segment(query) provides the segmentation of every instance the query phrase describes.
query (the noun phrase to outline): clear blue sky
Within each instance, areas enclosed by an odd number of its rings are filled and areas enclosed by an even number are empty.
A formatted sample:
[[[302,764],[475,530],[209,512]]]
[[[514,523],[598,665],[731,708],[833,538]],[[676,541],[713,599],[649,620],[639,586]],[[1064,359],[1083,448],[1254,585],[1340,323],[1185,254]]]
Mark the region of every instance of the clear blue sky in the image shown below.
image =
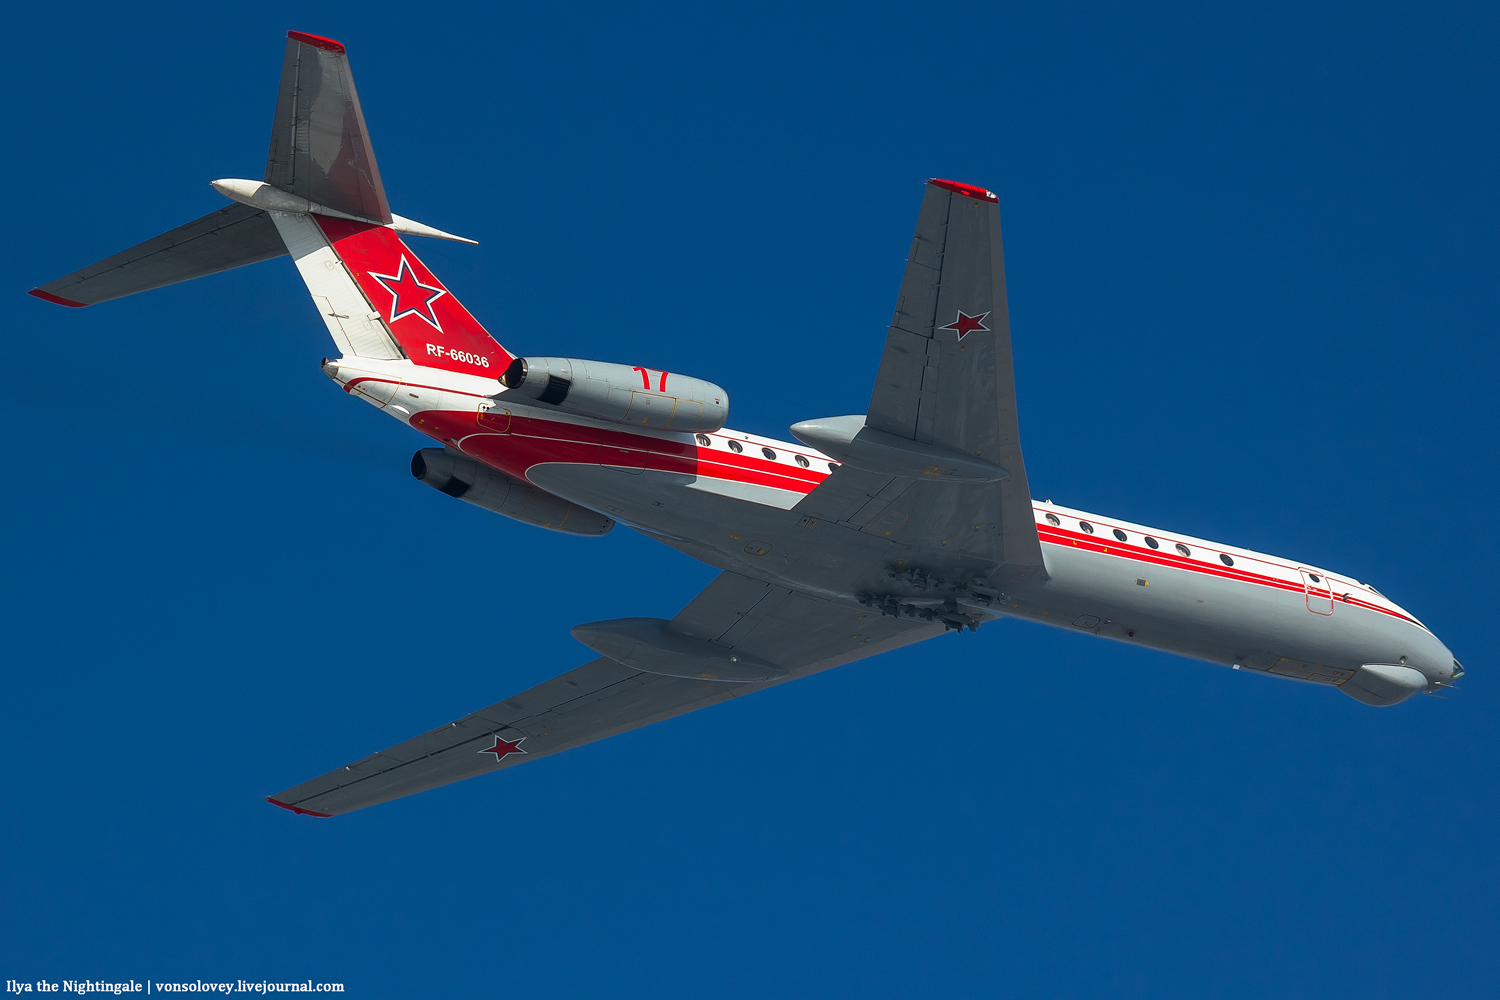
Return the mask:
[[[4,536],[0,978],[305,979],[347,982],[351,997],[1492,997],[1500,974],[1496,595],[1497,27],[1494,4],[815,5],[618,6],[269,3],[244,6],[34,5],[8,14],[7,311]],[[424,242],[418,252],[510,349],[662,366],[726,385],[736,428],[780,436],[794,420],[864,410],[926,177],[953,177],[1000,193],[1027,469],[1038,497],[1322,564],[1372,582],[1427,622],[1471,671],[1452,697],[1375,711],[1341,695],[1013,622],[935,641],[518,768],[331,821],[271,809],[261,797],[525,688],[588,657],[567,631],[581,620],[674,613],[714,571],[622,529],[599,541],[557,536],[461,505],[411,480],[406,461],[426,440],[341,393],[317,368],[332,346],[287,260],[76,312],[26,298],[26,289],[223,205],[209,179],[261,175],[286,28],[347,43],[392,205],[401,214],[481,240],[479,248]]]

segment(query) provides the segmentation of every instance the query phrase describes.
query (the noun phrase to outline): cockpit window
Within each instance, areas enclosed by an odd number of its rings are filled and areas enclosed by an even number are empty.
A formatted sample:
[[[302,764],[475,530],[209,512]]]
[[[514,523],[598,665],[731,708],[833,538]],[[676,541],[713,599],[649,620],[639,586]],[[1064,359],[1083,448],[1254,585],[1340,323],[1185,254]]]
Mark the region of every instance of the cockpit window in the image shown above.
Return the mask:
[[[1455,659],[1453,662],[1453,680],[1463,676],[1465,672],[1461,664]]]

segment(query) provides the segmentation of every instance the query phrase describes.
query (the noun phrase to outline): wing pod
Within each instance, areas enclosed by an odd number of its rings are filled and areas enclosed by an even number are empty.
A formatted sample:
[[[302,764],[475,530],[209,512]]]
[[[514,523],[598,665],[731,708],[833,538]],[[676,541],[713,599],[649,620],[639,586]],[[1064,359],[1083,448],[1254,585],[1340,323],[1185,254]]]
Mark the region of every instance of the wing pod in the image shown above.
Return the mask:
[[[970,484],[1000,482],[1011,478],[1008,471],[983,460],[945,448],[904,438],[867,426],[865,415],[850,415],[803,421],[791,426],[790,432],[801,441],[854,468],[878,474],[929,481]]]
[[[1419,671],[1404,664],[1365,664],[1339,688],[1346,694],[1365,704],[1381,707],[1394,705],[1417,693],[1427,690],[1429,686],[1428,678]]]
[[[412,457],[411,472],[416,479],[450,496],[525,523],[575,535],[598,536],[608,533],[616,524],[614,520],[495,470],[461,454],[446,449],[430,448],[417,451]]]
[[[728,420],[728,393],[719,385],[696,378],[643,367],[566,358],[531,357],[514,359],[499,380],[508,389],[576,414],[652,429],[695,432],[720,430]]]
[[[571,629],[572,636],[595,651],[629,668],[663,676],[734,683],[754,683],[786,677],[787,671],[769,662],[740,651],[688,636],[672,629],[668,621],[654,618],[625,618],[584,624]]]

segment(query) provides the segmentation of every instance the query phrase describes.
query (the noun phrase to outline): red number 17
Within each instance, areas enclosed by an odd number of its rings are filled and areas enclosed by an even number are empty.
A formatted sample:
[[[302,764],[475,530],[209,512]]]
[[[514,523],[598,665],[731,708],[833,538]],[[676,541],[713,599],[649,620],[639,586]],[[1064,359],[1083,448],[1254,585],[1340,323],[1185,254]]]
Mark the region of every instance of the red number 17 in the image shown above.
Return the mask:
[[[649,369],[637,366],[632,368],[632,370],[639,372],[643,380],[643,388],[649,391],[651,388],[649,374]],[[668,372],[664,370],[661,372],[657,391],[664,393]]]

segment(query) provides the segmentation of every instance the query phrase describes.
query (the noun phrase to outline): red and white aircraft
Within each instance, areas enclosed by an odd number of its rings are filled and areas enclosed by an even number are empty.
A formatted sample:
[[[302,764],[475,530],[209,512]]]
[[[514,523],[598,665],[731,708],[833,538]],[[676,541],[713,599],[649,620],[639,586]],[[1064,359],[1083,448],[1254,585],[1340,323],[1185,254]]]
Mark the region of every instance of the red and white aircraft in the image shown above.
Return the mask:
[[[341,388],[434,440],[411,460],[414,476],[446,494],[529,524],[578,535],[604,535],[620,522],[721,569],[721,575],[672,619],[625,618],[579,625],[572,634],[599,655],[586,664],[463,718],[271,796],[269,801],[302,814],[331,816],[520,763],[918,641],[1006,617],[1040,622],[1228,666],[1330,686],[1374,706],[1448,686],[1464,672],[1447,648],[1414,616],[1355,578],[1291,560],[1031,499],[1019,441],[997,198],[988,190],[942,179],[928,182],[868,412],[793,424],[794,443],[727,429],[728,394],[713,382],[645,367],[558,357],[515,357],[499,344],[403,241],[404,234],[459,239],[391,213],[342,44],[296,31],[289,36],[265,179],[213,182],[235,204],[31,292],[53,303],[82,306],[281,255],[291,255],[340,354],[322,368]]]

